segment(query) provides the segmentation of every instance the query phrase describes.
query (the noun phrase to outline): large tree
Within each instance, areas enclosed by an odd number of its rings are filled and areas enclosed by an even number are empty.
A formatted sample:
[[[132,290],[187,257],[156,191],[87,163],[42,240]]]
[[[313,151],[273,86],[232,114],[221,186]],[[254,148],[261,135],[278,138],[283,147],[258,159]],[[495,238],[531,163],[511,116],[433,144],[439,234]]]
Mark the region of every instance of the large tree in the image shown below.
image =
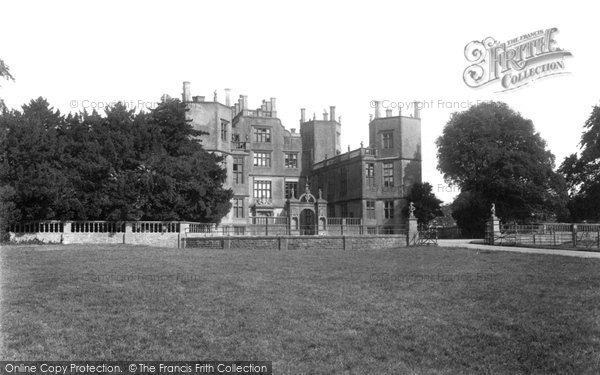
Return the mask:
[[[221,166],[222,158],[205,151],[197,139],[201,133],[193,129],[185,117],[185,107],[178,100],[166,100],[150,113],[136,113],[120,103],[108,108],[104,116],[94,112],[65,116],[52,109],[44,99],[40,98],[25,105],[21,111],[14,110],[0,115],[0,179],[0,215],[8,220],[4,224],[22,221],[54,219],[59,220],[179,220],[209,222],[218,222],[229,210],[232,192],[223,188],[227,173]]]
[[[595,221],[600,221],[600,106],[594,106],[590,116],[584,125],[584,131],[581,138],[580,145],[581,150],[580,155],[573,154],[567,157],[560,166],[559,171],[565,178],[569,191],[570,196],[569,207],[572,221],[580,221],[584,220]]]
[[[554,171],[554,156],[546,147],[546,143],[535,130],[532,121],[524,118],[504,103],[496,102],[486,102],[459,113],[454,113],[444,128],[443,133],[437,140],[438,154],[438,167],[447,181],[460,187],[463,198],[470,196],[477,198],[477,206],[496,204],[498,216],[505,221],[527,222],[552,219],[556,217],[565,215],[567,198],[565,180]],[[480,224],[483,232],[484,224],[482,220]]]
[[[414,183],[411,187],[409,192],[406,197],[407,202],[413,202],[415,207],[415,212],[414,214],[419,224],[428,224],[429,222],[437,217],[444,216],[440,206],[442,202],[441,200],[437,198],[433,192],[433,188],[429,183],[425,182],[426,183]],[[403,215],[408,218],[408,207],[403,208]]]

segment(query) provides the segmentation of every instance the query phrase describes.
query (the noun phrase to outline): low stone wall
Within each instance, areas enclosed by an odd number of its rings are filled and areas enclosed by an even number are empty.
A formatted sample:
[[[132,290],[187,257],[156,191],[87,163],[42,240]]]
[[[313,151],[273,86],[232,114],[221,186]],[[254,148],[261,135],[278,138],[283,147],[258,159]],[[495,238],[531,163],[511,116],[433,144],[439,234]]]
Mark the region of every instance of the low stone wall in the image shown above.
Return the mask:
[[[403,247],[407,246],[407,235],[364,235],[362,236],[286,236],[252,237],[242,236],[220,237],[190,237],[182,239],[182,247],[190,248],[233,249],[262,249],[285,250],[316,249],[370,250],[379,249]]]
[[[10,241],[16,243],[26,243],[30,242],[76,244],[129,244],[168,247],[187,247],[229,249],[271,249],[275,250],[328,249],[362,250],[403,247],[408,245],[408,238],[412,239],[410,244],[417,244],[414,240],[418,234],[416,227],[416,219],[409,219],[408,233],[386,234],[370,234],[347,232],[338,234],[318,235],[276,234],[269,231],[269,235],[257,235],[211,236],[220,232],[203,232],[192,226],[205,226],[203,224],[184,222],[106,222],[102,221],[74,222],[46,221],[12,225],[13,229],[9,231]]]
[[[63,243],[63,233],[9,233],[9,238],[10,242],[17,243],[24,243],[38,241],[44,243]]]
[[[37,241],[45,243],[82,244],[130,244],[169,247],[179,247],[179,243],[180,233],[124,233],[122,232],[114,233],[41,233],[29,233],[17,234],[11,233],[10,237],[10,241],[16,243],[25,243]]]

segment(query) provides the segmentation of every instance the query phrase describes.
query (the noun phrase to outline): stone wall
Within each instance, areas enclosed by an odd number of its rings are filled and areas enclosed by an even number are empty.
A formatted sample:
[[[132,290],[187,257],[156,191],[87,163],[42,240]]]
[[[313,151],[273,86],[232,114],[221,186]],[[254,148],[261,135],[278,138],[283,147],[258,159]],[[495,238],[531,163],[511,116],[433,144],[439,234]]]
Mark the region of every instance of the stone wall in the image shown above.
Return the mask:
[[[237,236],[217,238],[218,237],[195,237],[182,240],[182,247],[193,248],[245,249],[299,250],[304,249],[319,249],[370,250],[403,247],[407,246],[407,235],[369,235],[367,236],[289,236],[251,237]]]
[[[416,232],[416,226],[409,226],[409,233],[368,235],[350,232],[342,234],[304,236],[298,235],[278,235],[270,231],[270,235],[220,236],[211,237],[209,233],[190,232],[190,225],[197,225],[184,222],[130,222],[124,223],[112,231],[106,228],[114,228],[102,222],[93,222],[77,223],[65,222],[61,223],[55,222],[52,231],[47,231],[49,226],[28,226],[24,229],[9,232],[11,242],[18,243],[36,242],[74,244],[127,244],[169,247],[188,247],[230,249],[257,249],[294,250],[310,248],[317,249],[327,249],[364,250],[403,247],[408,245],[408,238],[412,238]]]
[[[10,241],[16,243],[24,243],[36,241],[47,243],[80,244],[125,244],[144,245],[168,247],[178,247],[180,233],[33,233],[15,234],[11,233]]]

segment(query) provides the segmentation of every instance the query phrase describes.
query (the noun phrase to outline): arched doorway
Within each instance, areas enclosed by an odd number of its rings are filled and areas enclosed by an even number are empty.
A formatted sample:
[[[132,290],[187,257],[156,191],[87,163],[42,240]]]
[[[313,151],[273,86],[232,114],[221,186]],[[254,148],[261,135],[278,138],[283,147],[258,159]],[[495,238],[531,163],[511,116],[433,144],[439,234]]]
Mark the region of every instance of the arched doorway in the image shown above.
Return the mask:
[[[306,208],[302,210],[300,214],[300,235],[315,235],[315,212],[311,209]]]

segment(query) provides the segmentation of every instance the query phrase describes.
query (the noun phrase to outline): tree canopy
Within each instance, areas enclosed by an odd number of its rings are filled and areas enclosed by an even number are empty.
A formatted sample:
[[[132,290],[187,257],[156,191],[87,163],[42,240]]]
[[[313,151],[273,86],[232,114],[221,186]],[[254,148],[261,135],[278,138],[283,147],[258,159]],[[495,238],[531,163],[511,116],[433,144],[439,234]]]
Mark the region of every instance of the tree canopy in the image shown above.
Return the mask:
[[[64,115],[53,109],[45,99],[39,98],[23,106],[21,111],[7,111],[0,115],[0,215],[6,218],[5,224],[34,220],[180,220],[206,222],[218,222],[229,210],[232,192],[223,188],[227,173],[221,166],[222,158],[206,151],[197,139],[202,133],[194,129],[185,118],[185,106],[177,100],[167,99],[149,113],[136,113],[119,103],[107,109],[103,116],[95,112]]]
[[[433,188],[429,183],[425,182],[426,183],[414,183],[406,197],[407,202],[413,202],[415,206],[415,210],[414,214],[419,224],[428,224],[429,222],[437,217],[444,216],[440,206],[442,201],[436,197],[434,193],[432,192]],[[404,216],[408,218],[408,207],[404,207],[403,212]]]
[[[546,143],[535,130],[532,121],[524,118],[505,104],[500,102],[486,102],[459,113],[454,113],[444,128],[443,133],[436,141],[438,149],[438,167],[447,181],[460,187],[463,196],[456,202],[455,209],[476,206],[481,207],[465,217],[478,222],[483,232],[483,224],[489,213],[491,202],[496,204],[498,214],[503,221],[526,222],[551,219],[565,215],[567,198],[565,180],[554,171],[554,156],[546,147]],[[478,216],[483,207],[488,207],[487,213],[481,212],[483,217]],[[466,197],[474,198],[477,202],[465,202]],[[462,221],[453,214],[460,226]]]
[[[584,125],[584,131],[581,137],[580,146],[581,151],[579,156],[575,153],[565,158],[559,169],[566,181],[569,191],[570,198],[569,207],[572,221],[581,221],[585,220],[596,221],[600,221],[600,106],[594,106],[590,116]]]

